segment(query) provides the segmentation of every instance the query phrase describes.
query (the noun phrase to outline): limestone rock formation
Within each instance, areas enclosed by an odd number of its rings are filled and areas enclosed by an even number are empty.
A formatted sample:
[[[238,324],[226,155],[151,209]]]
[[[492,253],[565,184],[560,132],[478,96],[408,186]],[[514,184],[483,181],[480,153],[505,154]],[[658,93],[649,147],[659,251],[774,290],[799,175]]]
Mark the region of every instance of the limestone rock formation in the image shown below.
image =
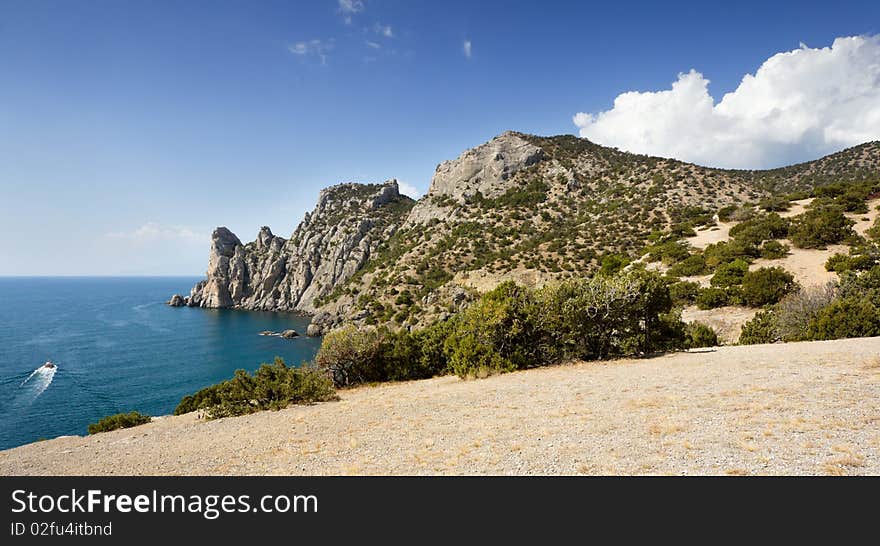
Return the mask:
[[[510,189],[513,175],[523,169],[539,162],[544,158],[543,149],[527,141],[518,133],[507,131],[485,143],[462,153],[457,159],[445,161],[439,164],[432,179],[428,192],[414,207],[407,221],[407,225],[426,222],[432,219],[444,219],[465,202],[479,192],[482,196],[489,198],[497,197]]]
[[[223,226],[213,232],[206,279],[198,283],[185,301],[188,306],[208,308],[226,308],[313,313],[318,309],[317,300],[328,295],[338,286],[349,279],[398,228],[414,203],[411,199],[400,194],[396,180],[391,180],[381,185],[341,184],[321,190],[315,210],[308,213],[289,239],[275,236],[268,227],[263,227],[253,242],[243,244],[237,236]]]

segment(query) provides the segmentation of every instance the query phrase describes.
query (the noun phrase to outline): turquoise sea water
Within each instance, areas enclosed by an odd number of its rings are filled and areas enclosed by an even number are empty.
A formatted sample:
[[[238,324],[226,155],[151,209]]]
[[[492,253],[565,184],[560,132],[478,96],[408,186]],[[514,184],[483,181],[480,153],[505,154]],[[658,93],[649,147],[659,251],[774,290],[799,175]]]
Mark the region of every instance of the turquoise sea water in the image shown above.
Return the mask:
[[[304,336],[291,340],[257,335],[260,331],[292,328],[304,333],[309,318],[292,314],[175,308],[164,305],[172,293],[187,293],[198,278],[0,278],[0,449],[66,434],[86,434],[86,425],[112,413],[135,410],[152,415],[170,414],[183,396],[231,376],[236,368],[251,370],[279,355],[293,366],[314,357],[321,340]],[[48,359],[58,364],[54,374],[37,369]]]

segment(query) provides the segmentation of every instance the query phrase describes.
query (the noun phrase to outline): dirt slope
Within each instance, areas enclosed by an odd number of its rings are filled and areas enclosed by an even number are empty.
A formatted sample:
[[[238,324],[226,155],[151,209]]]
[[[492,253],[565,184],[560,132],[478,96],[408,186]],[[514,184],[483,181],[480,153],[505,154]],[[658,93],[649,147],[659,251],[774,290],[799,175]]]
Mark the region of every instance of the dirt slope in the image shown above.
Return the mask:
[[[674,354],[651,359],[565,365],[464,382],[452,377],[347,390],[338,402],[207,422],[190,415],[165,418],[141,427],[89,437],[65,437],[0,452],[0,474],[735,474],[880,474],[880,338],[779,345],[724,347],[708,352]]]

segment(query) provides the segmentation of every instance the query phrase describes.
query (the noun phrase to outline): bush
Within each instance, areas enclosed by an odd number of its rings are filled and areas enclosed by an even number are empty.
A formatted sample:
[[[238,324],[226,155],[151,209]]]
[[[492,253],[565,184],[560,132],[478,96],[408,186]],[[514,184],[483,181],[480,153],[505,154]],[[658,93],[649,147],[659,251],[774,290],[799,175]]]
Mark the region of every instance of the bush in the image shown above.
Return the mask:
[[[686,338],[685,347],[691,348],[713,347],[718,345],[718,339],[717,334],[714,329],[707,325],[697,321],[689,323],[686,327]]]
[[[88,434],[94,434],[132,427],[147,423],[151,421],[151,417],[135,411],[127,413],[120,413],[102,418],[96,423],[88,424]]]
[[[836,244],[856,234],[852,229],[853,221],[847,218],[839,208],[833,207],[822,207],[811,209],[793,218],[789,232],[789,237],[794,245],[799,248],[823,248],[831,244]]]
[[[770,212],[780,212],[789,210],[790,206],[789,200],[787,198],[779,196],[773,196],[762,199],[759,203],[759,207],[764,210]]]
[[[836,283],[831,282],[824,285],[808,287],[787,295],[774,306],[773,311],[775,318],[775,326],[778,338],[784,341],[800,341],[809,339],[807,332],[809,325],[822,309],[831,303],[837,295],[837,287]]]
[[[628,257],[616,254],[610,254],[603,257],[601,261],[601,266],[598,272],[599,275],[610,276],[618,273],[624,269],[631,261]]]
[[[682,276],[686,277],[691,276],[701,275],[707,272],[707,267],[705,258],[700,254],[696,254],[690,256],[679,262],[671,266],[667,273],[672,276],[680,277]]]
[[[205,410],[209,419],[246,414],[268,409],[278,410],[293,404],[311,403],[337,399],[332,382],[325,371],[309,365],[298,368],[288,368],[282,358],[276,358],[273,364],[262,364],[253,375],[241,369],[235,371],[233,378],[211,386],[183,398],[175,411],[175,416],[197,410]]]
[[[382,381],[385,376],[381,359],[384,338],[376,328],[365,328],[361,329],[354,326],[347,326],[340,329],[334,330],[325,335],[320,348],[315,358],[315,363],[319,368],[327,371],[336,386],[341,387],[362,383]]]
[[[673,303],[677,305],[694,303],[700,289],[700,285],[698,283],[687,281],[680,281],[669,284],[669,293]]]
[[[806,333],[809,339],[823,340],[858,337],[867,337],[880,335],[880,311],[873,301],[856,296],[838,299],[822,309],[810,323]]]
[[[382,372],[375,375],[375,381],[399,381],[430,378],[447,372],[448,365],[444,345],[452,329],[452,321],[437,321],[429,326],[412,332],[402,329],[394,333],[385,333],[380,346],[380,353],[377,358],[381,365],[377,366]]]
[[[753,271],[748,271],[742,279],[742,299],[745,304],[752,307],[760,307],[778,302],[784,296],[796,290],[797,286],[792,275],[779,266],[770,268],[763,268]]]
[[[708,245],[703,253],[706,263],[709,268],[714,268],[721,264],[740,259],[747,262],[761,254],[758,247],[752,244],[747,244],[740,240],[734,239],[729,241],[724,241]]]
[[[749,321],[743,325],[739,339],[739,344],[744,345],[774,343],[780,340],[777,331],[777,326],[775,314],[769,310],[759,312]]]
[[[461,377],[465,377],[525,368],[539,365],[553,359],[545,349],[549,348],[540,319],[534,293],[526,288],[507,281],[485,294],[476,302],[464,310],[456,320],[452,331],[445,343],[445,349],[451,370]]]
[[[760,255],[762,258],[770,260],[783,258],[787,256],[790,250],[789,246],[775,240],[771,240],[763,243],[760,249]]]
[[[749,268],[749,263],[741,259],[737,259],[731,262],[719,265],[710,281],[711,286],[719,288],[724,288],[734,286],[741,284]]]
[[[695,300],[698,307],[704,310],[712,309],[728,305],[730,302],[730,297],[726,289],[719,288],[704,288],[699,290]]]
[[[835,254],[828,259],[825,264],[826,270],[835,272],[841,274],[847,271],[867,271],[880,264],[880,251],[875,245],[871,244],[850,248],[849,255],[845,255],[840,253]]]
[[[686,243],[673,240],[657,243],[647,248],[648,261],[652,262],[656,261],[660,261],[665,264],[669,265],[685,259],[690,256],[689,247]]]
[[[763,241],[784,238],[788,235],[789,229],[789,221],[774,212],[769,214],[756,216],[732,227],[729,233],[731,237],[747,245],[755,246],[760,245]]]

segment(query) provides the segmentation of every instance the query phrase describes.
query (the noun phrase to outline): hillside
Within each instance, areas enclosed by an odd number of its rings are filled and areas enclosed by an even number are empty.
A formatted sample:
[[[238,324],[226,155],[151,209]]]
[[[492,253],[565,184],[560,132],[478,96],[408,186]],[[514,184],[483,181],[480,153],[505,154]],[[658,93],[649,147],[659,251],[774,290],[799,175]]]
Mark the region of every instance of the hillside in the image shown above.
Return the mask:
[[[644,359],[569,364],[465,381],[452,376],[344,390],[339,401],[208,421],[191,414],[158,419],[149,424],[87,437],[62,437],[0,452],[0,475],[83,475],[172,474],[176,475],[245,474],[311,475],[356,474],[776,474],[880,474],[880,409],[875,402],[880,396],[880,338],[818,342],[730,347]]]
[[[195,288],[186,305],[251,309],[295,310],[314,313],[313,334],[347,321],[365,324],[423,325],[454,312],[480,293],[509,278],[535,287],[554,279],[592,274],[609,253],[638,259],[647,244],[660,237],[685,236],[692,227],[712,222],[713,215],[722,207],[757,202],[776,196],[808,191],[835,182],[880,179],[880,143],[868,143],[812,162],[766,171],[740,171],[707,168],[673,160],[626,153],[571,136],[544,137],[508,132],[439,165],[426,195],[414,203],[400,198],[389,215],[387,206],[372,207],[358,202],[344,215],[327,215],[322,213],[336,197],[329,193],[289,240],[276,243],[283,250],[266,258],[256,242],[223,250],[224,243],[216,237],[207,280]],[[372,226],[364,238],[338,240],[338,234],[349,229],[360,233],[364,225]],[[331,244],[302,247],[302,241],[329,239]],[[319,216],[325,219],[318,224],[308,220]]]

